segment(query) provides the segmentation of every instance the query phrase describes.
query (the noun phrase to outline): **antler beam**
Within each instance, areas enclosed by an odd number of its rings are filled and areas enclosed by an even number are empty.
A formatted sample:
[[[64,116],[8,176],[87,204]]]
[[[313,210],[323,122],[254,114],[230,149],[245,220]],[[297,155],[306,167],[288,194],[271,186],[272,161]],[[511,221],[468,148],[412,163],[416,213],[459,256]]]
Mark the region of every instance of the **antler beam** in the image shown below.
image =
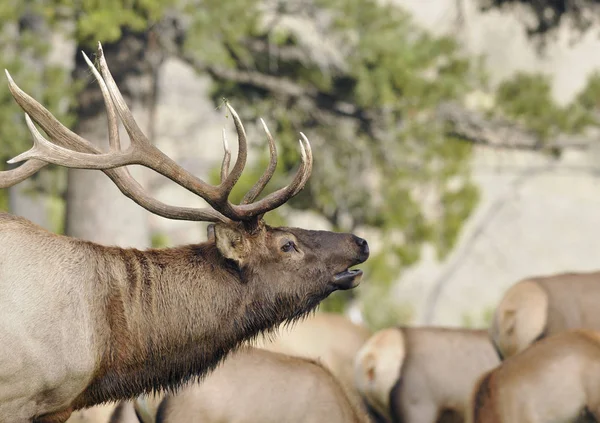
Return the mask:
[[[109,70],[100,43],[97,52],[100,73],[84,53],[84,57],[100,86],[107,111],[108,119],[110,152],[104,154],[86,140],[71,131],[63,125],[46,109],[18,87],[7,72],[10,91],[17,102],[26,113],[26,121],[34,140],[33,148],[12,159],[9,163],[28,161],[17,169],[0,173],[0,187],[10,186],[21,181],[39,170],[48,162],[70,168],[97,169],[104,171],[115,183],[124,194],[149,211],[167,218],[200,221],[257,221],[265,213],[280,206],[294,196],[305,186],[312,169],[312,153],[309,142],[304,134],[300,132],[301,163],[291,183],[254,203],[273,175],[277,164],[277,152],[273,138],[265,123],[260,119],[269,141],[270,163],[262,176],[244,197],[240,205],[231,204],[228,199],[231,191],[239,179],[245,167],[247,155],[247,143],[245,130],[238,115],[230,105],[226,104],[233,118],[238,138],[238,154],[233,169],[229,173],[230,152],[224,135],[223,142],[225,151],[221,169],[221,183],[215,187],[191,174],[153,145],[143,133],[135,121]],[[163,175],[207,201],[212,208],[189,208],[169,206],[150,197],[133,178],[124,166],[134,164],[145,166]],[[122,122],[131,141],[129,149],[122,150],[120,145],[117,116]],[[36,128],[34,121],[44,130],[50,139],[46,139]]]

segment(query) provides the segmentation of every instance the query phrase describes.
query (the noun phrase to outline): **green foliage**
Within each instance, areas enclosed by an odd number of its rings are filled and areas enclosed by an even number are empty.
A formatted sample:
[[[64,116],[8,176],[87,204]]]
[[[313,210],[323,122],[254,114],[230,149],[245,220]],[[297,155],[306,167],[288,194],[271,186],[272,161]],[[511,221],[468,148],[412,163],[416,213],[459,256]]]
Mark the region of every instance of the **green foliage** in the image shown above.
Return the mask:
[[[6,190],[0,190],[0,211],[5,211],[5,212],[9,211],[8,196],[8,191]]]
[[[151,247],[154,248],[162,248],[171,247],[169,237],[165,234],[161,232],[154,232],[151,236]]]
[[[490,306],[476,312],[463,313],[461,326],[467,328],[486,328],[490,327],[493,317],[495,310],[495,306]]]
[[[600,108],[600,72],[596,71],[588,76],[588,81],[585,88],[577,95],[575,102],[585,108],[591,110]]]
[[[259,7],[261,3],[257,0],[203,0],[199,1],[191,1],[185,4],[182,13],[193,18],[186,37],[186,49],[195,52],[199,59],[214,66],[224,65],[233,66],[238,62],[243,65],[250,65],[253,60],[252,54],[243,44],[246,38],[257,34],[260,15]]]
[[[560,106],[553,100],[551,90],[550,79],[547,75],[532,73],[519,73],[499,85],[497,92],[497,102],[499,110],[509,118],[517,120],[534,133],[543,141],[547,141],[561,133],[569,133],[574,134],[579,133],[588,126],[595,123],[594,119],[590,112],[590,108],[595,105],[597,101],[594,97],[600,90],[600,77],[596,74],[589,79],[588,84],[574,102],[564,106]]]
[[[68,73],[60,66],[47,63],[46,56],[49,51],[48,36],[52,28],[52,23],[44,20],[44,11],[46,6],[39,2],[23,1],[15,3],[10,7],[0,7],[0,67],[8,70],[17,84],[50,110],[55,116],[68,125],[72,124],[74,118],[67,109],[76,87],[68,82]],[[32,138],[24,123],[24,114],[11,96],[6,83],[1,83],[0,90],[0,171],[7,169],[6,160],[31,147]],[[8,210],[8,191],[3,189],[0,195],[0,209]]]
[[[313,23],[311,7],[282,5],[276,17],[270,16],[264,25],[260,24],[258,1],[246,0],[242,2],[220,2],[216,11],[212,1],[203,2],[203,8],[195,16],[194,30],[186,41],[187,51],[203,63],[208,61],[231,71],[216,72],[212,95],[216,104],[228,97],[245,123],[255,121],[260,115],[265,118],[278,143],[280,166],[265,194],[285,184],[298,163],[298,131],[304,131],[311,141],[315,158],[312,176],[305,190],[289,203],[294,208],[315,210],[327,218],[335,230],[355,230],[361,227],[375,229],[382,236],[384,248],[374,254],[364,266],[366,281],[387,289],[405,267],[418,261],[423,243],[433,243],[442,258],[454,247],[463,223],[477,203],[478,193],[469,176],[470,146],[446,136],[442,127],[433,120],[434,109],[441,102],[462,99],[466,93],[483,82],[480,63],[463,55],[452,38],[433,36],[415,25],[403,10],[371,0],[315,0],[314,4],[328,20],[326,27],[320,27],[322,42],[339,55],[341,60],[320,57],[316,51],[325,48],[287,26],[278,24],[287,15]],[[263,170],[266,161],[262,160],[240,180],[239,189],[247,189]],[[323,307],[338,310],[345,295],[335,295]],[[269,83],[272,79],[280,85],[291,84],[301,94],[290,94]],[[235,75],[257,75],[236,80]]]
[[[362,297],[361,305],[362,303],[361,311],[368,326],[373,332],[387,327],[410,324],[414,318],[415,311],[413,305],[409,303],[399,303],[391,296],[389,290],[384,286],[375,284],[363,287]]]
[[[64,234],[65,221],[64,217],[66,206],[64,201],[60,197],[56,196],[49,196],[49,210],[50,215],[49,219],[51,227],[52,232],[59,234]]]
[[[47,2],[44,10],[49,20],[62,19],[73,19],[75,22],[74,37],[80,45],[86,45],[93,49],[99,40],[105,43],[114,42],[120,39],[124,31],[144,32],[161,18],[166,8],[176,2],[171,0],[54,0],[54,4]]]

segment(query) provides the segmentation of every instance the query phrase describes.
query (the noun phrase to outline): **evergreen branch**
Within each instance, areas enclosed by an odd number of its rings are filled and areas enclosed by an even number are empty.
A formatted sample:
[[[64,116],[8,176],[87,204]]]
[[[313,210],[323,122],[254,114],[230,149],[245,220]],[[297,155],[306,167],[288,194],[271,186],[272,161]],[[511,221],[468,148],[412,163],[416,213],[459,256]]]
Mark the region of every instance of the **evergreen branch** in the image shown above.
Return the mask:
[[[535,151],[554,149],[573,149],[584,150],[589,148],[593,140],[587,137],[571,135],[558,135],[552,140],[544,140],[530,131],[514,123],[498,118],[487,118],[481,113],[469,110],[455,103],[446,103],[439,106],[437,110],[437,118],[448,125],[446,134],[471,143],[496,149]]]

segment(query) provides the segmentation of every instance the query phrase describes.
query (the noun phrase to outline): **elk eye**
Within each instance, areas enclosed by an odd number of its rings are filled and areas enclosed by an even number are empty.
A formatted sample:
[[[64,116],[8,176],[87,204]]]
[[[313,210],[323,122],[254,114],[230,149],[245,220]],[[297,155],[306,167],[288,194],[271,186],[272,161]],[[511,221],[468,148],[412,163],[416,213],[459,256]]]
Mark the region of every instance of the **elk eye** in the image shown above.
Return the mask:
[[[281,250],[284,252],[289,252],[296,247],[293,241],[289,241],[281,247]]]

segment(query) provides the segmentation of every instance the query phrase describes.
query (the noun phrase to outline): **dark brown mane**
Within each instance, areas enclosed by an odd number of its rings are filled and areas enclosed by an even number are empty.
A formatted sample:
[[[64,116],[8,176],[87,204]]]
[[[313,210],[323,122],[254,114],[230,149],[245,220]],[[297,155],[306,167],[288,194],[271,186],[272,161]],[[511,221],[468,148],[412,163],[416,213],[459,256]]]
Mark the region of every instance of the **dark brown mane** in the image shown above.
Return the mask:
[[[286,294],[275,292],[269,297],[259,296],[252,292],[253,286],[241,281],[240,272],[221,257],[213,242],[170,249],[142,251],[109,247],[110,253],[120,256],[126,275],[127,286],[109,286],[104,301],[108,318],[109,340],[90,385],[74,402],[74,409],[108,401],[134,399],[141,392],[176,391],[188,381],[201,378],[215,367],[244,340],[252,340],[260,334],[268,334],[276,330],[280,322],[292,323],[308,315],[328,293],[300,296],[293,293]],[[178,301],[177,297],[169,292],[174,287],[185,290],[191,298],[210,295],[214,300],[213,316],[219,316],[218,322],[227,319],[228,325],[212,326],[216,319],[201,322],[193,317],[205,314],[195,309],[186,314],[180,313],[181,322],[160,315],[160,307],[152,293],[161,292],[170,301]],[[163,268],[172,268],[181,265],[180,278],[163,278]],[[188,333],[188,338],[169,343],[168,338],[170,331],[174,334]],[[175,326],[159,334],[154,331],[161,323],[164,327],[166,319]],[[211,272],[213,279],[202,279],[193,272]],[[134,321],[134,310],[138,310],[143,322]],[[201,339],[193,337],[193,333],[206,333]],[[202,325],[202,331],[190,329]],[[196,306],[205,305],[201,300]],[[105,248],[89,244],[93,248]]]

